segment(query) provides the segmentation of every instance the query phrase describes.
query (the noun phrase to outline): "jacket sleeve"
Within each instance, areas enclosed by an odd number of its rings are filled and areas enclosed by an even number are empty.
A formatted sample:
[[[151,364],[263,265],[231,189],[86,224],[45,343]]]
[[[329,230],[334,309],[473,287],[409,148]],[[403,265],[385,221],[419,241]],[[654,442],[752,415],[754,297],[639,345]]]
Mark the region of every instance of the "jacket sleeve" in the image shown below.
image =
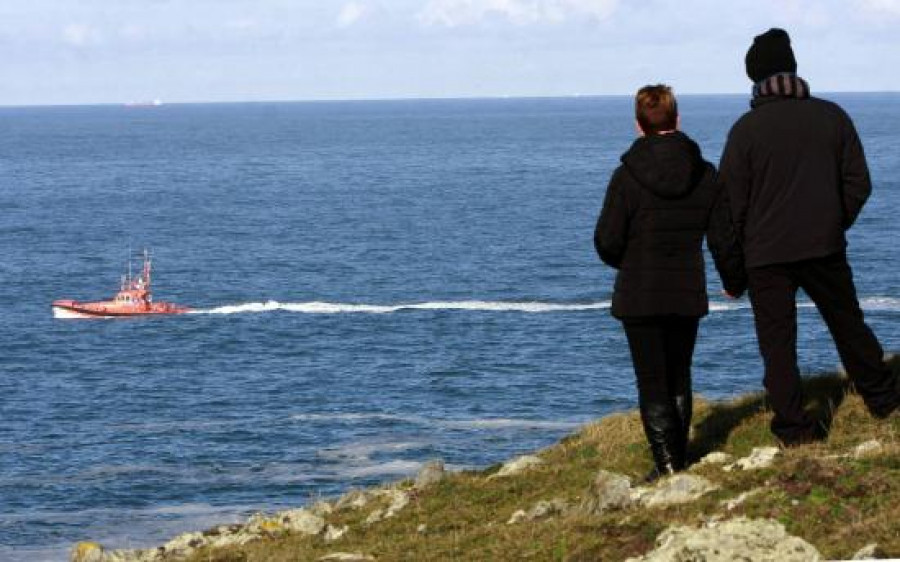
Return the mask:
[[[595,228],[594,237],[595,250],[602,261],[612,267],[618,269],[623,259],[627,244],[629,221],[629,213],[622,182],[622,169],[620,168],[613,175],[607,188],[603,206]]]
[[[739,242],[743,242],[751,192],[751,181],[750,158],[740,140],[739,135],[733,128],[729,135],[720,161],[719,174],[719,181],[723,184],[729,206],[730,214],[735,233]]]
[[[747,287],[747,276],[743,252],[732,218],[728,191],[721,182],[717,180],[715,187],[717,192],[710,215],[707,232],[707,243],[725,290],[733,297],[739,297],[744,293]]]
[[[855,128],[849,116],[845,116],[844,144],[841,159],[841,193],[844,209],[844,228],[849,229],[855,222],[871,192],[871,181],[862,144]]]

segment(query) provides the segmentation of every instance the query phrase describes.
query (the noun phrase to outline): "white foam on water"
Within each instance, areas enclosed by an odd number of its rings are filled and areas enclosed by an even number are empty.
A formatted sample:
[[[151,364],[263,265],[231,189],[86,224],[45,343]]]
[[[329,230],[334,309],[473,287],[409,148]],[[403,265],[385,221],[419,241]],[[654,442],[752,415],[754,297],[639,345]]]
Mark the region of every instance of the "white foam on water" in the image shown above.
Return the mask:
[[[413,415],[406,415],[371,413],[306,413],[292,415],[291,419],[295,421],[346,421],[357,422],[380,421],[395,421],[451,429],[514,429],[571,430],[582,425],[585,421],[556,421],[508,418],[444,419]]]
[[[424,442],[383,442],[379,443],[363,442],[352,443],[345,445],[325,448],[317,450],[317,456],[324,459],[328,460],[345,462],[349,461],[358,462],[364,462],[370,460],[373,455],[377,453],[393,453],[402,452],[427,446],[428,444]]]
[[[893,312],[900,311],[900,298],[880,296],[868,297],[861,299],[860,304],[864,310],[875,311],[891,311]]]
[[[570,312],[607,309],[612,305],[608,301],[589,303],[568,303],[485,301],[471,300],[473,301],[441,301],[387,305],[317,302],[283,303],[276,301],[257,302],[222,306],[210,309],[193,310],[192,314],[214,314],[223,315],[273,312],[278,311],[306,314],[387,314],[407,310],[443,311],[475,311],[537,313]]]
[[[423,466],[423,462],[397,459],[375,464],[371,464],[360,466],[348,466],[340,468],[335,472],[335,476],[338,481],[348,478],[366,478],[376,476],[405,476],[414,474]]]
[[[272,300],[268,301],[228,305],[207,309],[192,310],[191,314],[223,315],[268,313],[277,311],[302,314],[388,314],[403,311],[471,311],[494,312],[546,313],[574,312],[610,309],[611,301],[605,301],[586,303],[559,303],[532,301],[482,301],[478,300],[456,301],[441,301],[414,303],[404,303],[388,305],[347,303],[335,303],[318,301],[287,303]],[[900,298],[880,296],[862,298],[860,302],[863,310],[882,311],[900,311]],[[737,301],[711,301],[709,307],[711,312],[726,312],[751,308],[749,301],[745,298]],[[815,308],[814,303],[807,301],[797,302],[797,307],[802,309]]]

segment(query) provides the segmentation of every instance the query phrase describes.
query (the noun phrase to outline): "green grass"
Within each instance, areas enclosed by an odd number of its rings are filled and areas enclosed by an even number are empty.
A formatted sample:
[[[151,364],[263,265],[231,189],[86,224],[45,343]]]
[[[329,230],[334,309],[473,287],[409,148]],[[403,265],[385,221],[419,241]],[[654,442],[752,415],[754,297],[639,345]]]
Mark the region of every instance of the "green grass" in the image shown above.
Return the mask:
[[[900,419],[874,421],[843,378],[826,375],[806,380],[809,407],[830,427],[828,442],[786,450],[771,469],[728,473],[715,466],[694,467],[693,472],[715,481],[721,489],[689,504],[659,509],[629,509],[596,516],[576,513],[512,525],[505,524],[515,510],[531,508],[537,501],[559,498],[578,505],[599,469],[623,473],[636,481],[652,467],[637,413],[615,414],[588,425],[538,454],[547,463],[516,477],[487,478],[500,467],[451,474],[428,490],[415,493],[412,502],[395,517],[366,527],[362,523],[375,506],[384,508],[387,502],[371,503],[363,509],[334,512],[325,518],[332,526],[351,525],[346,537],[327,545],[322,537],[276,536],[236,548],[198,551],[190,562],[279,562],[314,560],[334,551],[370,554],[380,561],[504,561],[508,560],[567,561],[620,560],[650,551],[658,534],[672,524],[695,525],[712,517],[765,517],[780,520],[790,532],[814,544],[826,559],[848,558],[868,543],[877,542],[883,554],[900,557]],[[696,402],[691,452],[695,459],[716,450],[743,457],[755,447],[776,445],[767,425],[771,417],[760,394],[725,403]],[[859,460],[842,457],[860,443],[878,438],[886,446],[879,455]],[[729,513],[721,502],[753,489],[761,490]],[[409,481],[392,484],[411,488]]]

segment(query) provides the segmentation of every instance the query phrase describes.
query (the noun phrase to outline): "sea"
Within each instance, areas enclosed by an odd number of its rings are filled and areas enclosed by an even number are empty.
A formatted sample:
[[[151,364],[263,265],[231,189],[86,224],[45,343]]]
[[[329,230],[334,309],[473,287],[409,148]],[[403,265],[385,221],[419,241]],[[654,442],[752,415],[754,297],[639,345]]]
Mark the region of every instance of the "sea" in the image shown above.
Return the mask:
[[[630,97],[575,97],[555,99],[499,99],[0,108],[0,560],[62,561],[77,540],[95,540],[110,548],[150,548],[182,533],[339,495],[349,489],[410,477],[428,460],[442,459],[450,470],[484,467],[552,444],[591,420],[636,406],[634,377],[623,331],[608,312],[614,272],[597,261],[591,239],[610,174],[636,135]],[[867,320],[888,350],[900,350],[900,220],[900,94],[832,94],[854,119],[868,154],[874,194],[850,235],[849,253]],[[716,401],[760,390],[762,373],[748,302],[725,300],[710,265],[711,313],[702,323],[693,372],[695,392]],[[153,257],[155,299],[193,307],[192,314],[111,320],[54,320],[50,305],[55,299],[102,300],[115,294],[121,276],[146,247]],[[680,97],[681,128],[699,142],[707,159],[717,163],[731,123],[748,109],[748,95]],[[817,310],[801,295],[799,361],[804,374],[834,371],[839,359]]]

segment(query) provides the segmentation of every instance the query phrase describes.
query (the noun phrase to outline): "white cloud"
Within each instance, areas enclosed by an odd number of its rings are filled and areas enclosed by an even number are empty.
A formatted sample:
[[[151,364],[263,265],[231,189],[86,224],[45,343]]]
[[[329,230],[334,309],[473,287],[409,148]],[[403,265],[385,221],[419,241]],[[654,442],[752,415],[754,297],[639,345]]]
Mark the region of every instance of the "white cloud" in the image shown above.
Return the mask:
[[[418,16],[419,21],[427,25],[454,27],[476,24],[493,17],[502,19],[517,25],[529,25],[545,23],[560,23],[575,17],[586,17],[601,20],[609,18],[617,8],[618,0],[429,0]]]
[[[349,2],[343,6],[337,18],[337,26],[341,28],[346,28],[351,26],[358,22],[368,11],[367,7],[363,4],[356,2]]]
[[[91,26],[79,23],[71,23],[64,26],[62,30],[62,38],[65,43],[71,46],[78,47],[86,47],[86,46],[99,43],[99,33]]]
[[[858,0],[858,3],[863,11],[874,16],[879,16],[900,17],[900,0]]]

